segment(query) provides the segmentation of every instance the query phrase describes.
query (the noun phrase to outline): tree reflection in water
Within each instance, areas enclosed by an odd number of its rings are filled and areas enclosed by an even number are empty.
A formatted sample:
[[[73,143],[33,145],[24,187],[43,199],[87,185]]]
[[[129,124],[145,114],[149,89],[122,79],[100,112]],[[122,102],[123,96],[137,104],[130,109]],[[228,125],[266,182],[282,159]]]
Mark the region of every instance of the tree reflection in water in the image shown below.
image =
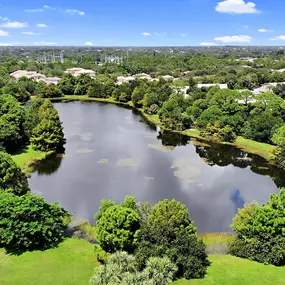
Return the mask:
[[[206,142],[207,144],[202,140],[196,140],[197,144],[192,139],[192,142],[196,149],[196,153],[209,165],[212,166],[217,165],[223,167],[231,165],[241,168],[245,168],[249,167],[254,173],[265,176],[269,176],[274,182],[278,188],[285,187],[285,171],[273,165],[268,163],[265,159],[259,156],[252,154],[246,152],[236,147],[230,145],[218,144]],[[159,134],[157,138],[161,141],[163,145],[167,146],[171,146],[175,147],[185,145],[190,141],[189,137],[181,134],[164,131],[164,132]]]

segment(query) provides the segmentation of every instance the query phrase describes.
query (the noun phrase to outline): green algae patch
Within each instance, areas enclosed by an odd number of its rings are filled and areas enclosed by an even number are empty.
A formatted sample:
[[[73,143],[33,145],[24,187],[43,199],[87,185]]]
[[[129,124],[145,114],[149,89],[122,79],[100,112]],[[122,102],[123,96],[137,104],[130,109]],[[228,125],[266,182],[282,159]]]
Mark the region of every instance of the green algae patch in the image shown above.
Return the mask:
[[[117,162],[117,166],[124,167],[137,167],[139,166],[139,162],[136,161],[132,159],[121,159]]]

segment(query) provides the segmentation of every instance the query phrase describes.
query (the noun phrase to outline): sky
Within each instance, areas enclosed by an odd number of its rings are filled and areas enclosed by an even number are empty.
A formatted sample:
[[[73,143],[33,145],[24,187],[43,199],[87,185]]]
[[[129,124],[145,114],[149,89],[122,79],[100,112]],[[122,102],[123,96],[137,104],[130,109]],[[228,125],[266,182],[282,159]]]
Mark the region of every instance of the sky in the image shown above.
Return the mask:
[[[285,45],[285,19],[284,14],[285,0],[144,0],[27,0],[0,0],[0,46],[13,45],[35,45],[43,46],[47,45],[70,46],[183,46],[245,45]]]

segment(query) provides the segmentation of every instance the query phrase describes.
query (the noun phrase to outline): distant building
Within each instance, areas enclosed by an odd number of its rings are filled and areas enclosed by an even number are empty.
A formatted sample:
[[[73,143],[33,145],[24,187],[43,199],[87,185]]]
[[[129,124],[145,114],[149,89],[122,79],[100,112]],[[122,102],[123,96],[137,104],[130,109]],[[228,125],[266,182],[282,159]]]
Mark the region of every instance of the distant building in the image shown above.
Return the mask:
[[[117,85],[121,85],[123,83],[128,83],[135,80],[136,78],[133,76],[125,76],[127,77],[123,76],[118,76],[117,79]]]
[[[207,88],[215,86],[217,86],[221,89],[227,89],[228,87],[228,85],[226,84],[198,84],[197,87],[198,88],[200,89],[204,87]]]
[[[65,73],[70,73],[74,76],[76,77],[81,75],[82,74],[87,74],[92,77],[95,77],[96,74],[95,71],[91,70],[88,70],[83,68],[75,67],[76,68],[71,68],[66,70]]]
[[[53,84],[57,85],[60,79],[61,78],[55,77],[46,77],[45,75],[38,73],[34,71],[19,70],[10,74],[10,76],[11,76],[17,80],[22,77],[23,77],[34,80],[37,82],[43,81],[44,82],[47,84]]]

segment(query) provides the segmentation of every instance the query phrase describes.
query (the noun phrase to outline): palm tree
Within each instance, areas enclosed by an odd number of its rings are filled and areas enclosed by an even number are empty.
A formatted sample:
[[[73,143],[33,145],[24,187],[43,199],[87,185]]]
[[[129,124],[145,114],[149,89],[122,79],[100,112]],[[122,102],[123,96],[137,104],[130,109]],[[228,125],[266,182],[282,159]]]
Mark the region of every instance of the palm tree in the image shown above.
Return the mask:
[[[178,270],[177,266],[170,261],[169,258],[165,257],[161,258],[156,257],[152,257],[147,261],[145,270],[142,272],[147,275],[151,285],[166,285],[170,283],[174,280],[175,276],[175,274]]]

